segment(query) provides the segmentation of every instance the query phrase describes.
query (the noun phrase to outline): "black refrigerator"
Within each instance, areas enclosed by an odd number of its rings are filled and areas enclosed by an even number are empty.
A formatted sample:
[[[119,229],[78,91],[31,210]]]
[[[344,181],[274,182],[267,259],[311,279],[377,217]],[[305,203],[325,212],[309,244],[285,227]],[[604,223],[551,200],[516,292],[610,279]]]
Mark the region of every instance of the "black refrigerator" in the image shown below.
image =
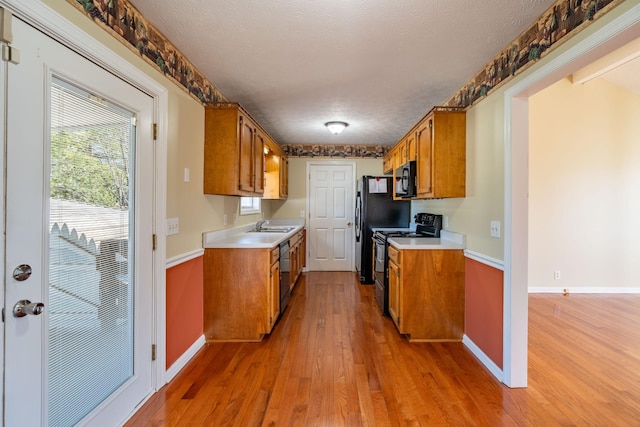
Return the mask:
[[[409,200],[393,200],[392,176],[362,176],[358,181],[355,208],[355,230],[356,252],[355,260],[356,268],[361,283],[372,284],[374,280],[372,273],[373,258],[372,241],[372,228],[409,228],[411,204]]]

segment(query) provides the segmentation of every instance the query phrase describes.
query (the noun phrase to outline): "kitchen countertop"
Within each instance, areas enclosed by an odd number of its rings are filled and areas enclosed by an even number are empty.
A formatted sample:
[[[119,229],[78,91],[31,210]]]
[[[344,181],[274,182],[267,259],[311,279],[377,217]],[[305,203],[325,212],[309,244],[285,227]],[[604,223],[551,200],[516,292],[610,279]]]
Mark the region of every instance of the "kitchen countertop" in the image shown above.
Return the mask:
[[[441,238],[429,238],[423,237],[419,238],[397,237],[389,238],[388,241],[392,247],[402,250],[465,250],[465,236],[458,233],[441,230]]]
[[[254,228],[256,224],[249,224],[228,229],[212,231],[203,233],[203,248],[275,248],[281,243],[289,239],[304,227],[304,220],[299,220],[295,219],[289,220],[279,219],[281,220],[269,220],[269,226],[291,226],[295,228],[289,232],[251,232]]]

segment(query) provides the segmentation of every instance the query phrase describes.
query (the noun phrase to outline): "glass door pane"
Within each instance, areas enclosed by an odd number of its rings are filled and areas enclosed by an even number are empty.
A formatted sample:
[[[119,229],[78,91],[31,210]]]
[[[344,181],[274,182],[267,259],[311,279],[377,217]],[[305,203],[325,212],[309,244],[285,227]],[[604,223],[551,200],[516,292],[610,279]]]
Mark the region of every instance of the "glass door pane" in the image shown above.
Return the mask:
[[[133,114],[55,78],[51,85],[49,218],[50,222],[49,254],[48,359],[48,419],[51,426],[73,426],[133,376],[133,265],[134,212],[133,207],[135,132]]]

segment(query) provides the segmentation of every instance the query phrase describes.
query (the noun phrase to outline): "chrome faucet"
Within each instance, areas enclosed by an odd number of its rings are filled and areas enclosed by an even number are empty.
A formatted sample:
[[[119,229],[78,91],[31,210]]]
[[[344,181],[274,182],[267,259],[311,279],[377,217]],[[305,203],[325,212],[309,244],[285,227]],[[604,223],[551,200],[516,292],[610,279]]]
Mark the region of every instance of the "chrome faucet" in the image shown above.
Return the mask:
[[[261,230],[263,225],[268,225],[269,223],[269,221],[267,220],[260,220],[256,223],[255,227],[255,231],[259,231]]]

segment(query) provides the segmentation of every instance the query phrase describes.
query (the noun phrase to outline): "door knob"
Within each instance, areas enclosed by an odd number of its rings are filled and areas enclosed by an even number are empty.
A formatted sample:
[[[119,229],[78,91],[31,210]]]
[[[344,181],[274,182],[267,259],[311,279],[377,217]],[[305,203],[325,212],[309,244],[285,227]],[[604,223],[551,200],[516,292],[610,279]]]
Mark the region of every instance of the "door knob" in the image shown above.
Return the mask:
[[[347,226],[350,227],[352,226],[352,222],[347,222]]]
[[[20,300],[14,305],[13,312],[14,317],[20,318],[29,315],[39,315],[43,312],[44,308],[44,304],[40,302],[32,302],[28,300]]]

